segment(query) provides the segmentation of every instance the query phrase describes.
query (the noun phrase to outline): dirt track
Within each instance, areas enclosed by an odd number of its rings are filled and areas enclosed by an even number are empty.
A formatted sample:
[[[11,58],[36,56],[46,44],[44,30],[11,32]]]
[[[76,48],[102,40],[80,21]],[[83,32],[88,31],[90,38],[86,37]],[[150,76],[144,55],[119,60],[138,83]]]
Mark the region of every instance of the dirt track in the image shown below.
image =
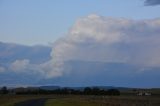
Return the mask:
[[[45,103],[47,99],[43,98],[39,99],[35,99],[22,102],[18,103],[17,103],[13,106],[44,106]]]

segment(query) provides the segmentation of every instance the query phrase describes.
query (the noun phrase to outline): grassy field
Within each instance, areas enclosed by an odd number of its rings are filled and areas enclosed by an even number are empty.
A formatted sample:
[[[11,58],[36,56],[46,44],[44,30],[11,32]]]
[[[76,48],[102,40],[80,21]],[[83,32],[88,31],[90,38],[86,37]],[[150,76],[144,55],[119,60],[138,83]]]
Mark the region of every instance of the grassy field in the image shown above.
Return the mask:
[[[160,106],[160,97],[152,96],[117,96],[112,97],[110,96],[94,96],[70,95],[63,96],[61,95],[57,96],[59,95],[3,95],[5,96],[0,96],[0,106],[14,106],[14,104],[22,101],[29,100],[37,98],[48,98],[48,99],[45,106]]]
[[[120,96],[116,97],[100,96],[76,96],[72,97],[64,98],[54,99],[50,99],[47,101],[45,106],[160,106],[160,98],[158,97],[145,97],[129,96]]]

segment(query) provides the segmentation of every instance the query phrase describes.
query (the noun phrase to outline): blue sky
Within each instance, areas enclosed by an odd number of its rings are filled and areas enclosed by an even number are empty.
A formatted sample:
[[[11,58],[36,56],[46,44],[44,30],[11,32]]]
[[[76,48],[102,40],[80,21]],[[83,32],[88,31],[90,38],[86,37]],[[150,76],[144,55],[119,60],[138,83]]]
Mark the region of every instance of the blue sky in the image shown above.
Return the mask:
[[[52,43],[59,38],[67,33],[67,32],[72,26],[76,20],[82,17],[86,16],[90,14],[97,14],[102,16],[117,17],[123,17],[133,19],[149,19],[156,18],[160,16],[159,12],[160,8],[160,6],[144,6],[144,0],[87,0],[85,1],[79,0],[28,0],[1,0],[0,3],[0,41],[7,42],[11,42],[28,45],[43,44],[48,45],[48,43]]]

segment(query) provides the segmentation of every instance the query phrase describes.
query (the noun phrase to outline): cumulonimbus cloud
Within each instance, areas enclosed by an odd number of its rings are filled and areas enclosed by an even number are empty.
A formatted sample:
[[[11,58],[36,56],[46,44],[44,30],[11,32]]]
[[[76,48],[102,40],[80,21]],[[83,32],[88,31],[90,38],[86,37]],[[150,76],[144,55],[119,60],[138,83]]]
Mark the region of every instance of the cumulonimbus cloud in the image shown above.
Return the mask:
[[[147,6],[149,6],[160,5],[160,0],[145,0],[145,3],[143,3]]]
[[[54,43],[53,50],[51,54],[53,59],[52,61],[53,63],[53,73],[54,71],[59,71],[63,73],[66,69],[63,69],[65,61],[75,60],[92,61],[96,61],[114,63],[120,63],[133,64],[137,66],[148,67],[159,67],[160,65],[160,46],[159,48],[160,42],[160,19],[144,20],[133,20],[122,18],[116,18],[106,17],[95,15],[89,15],[89,16],[81,18],[75,23],[66,36],[58,40]]]
[[[60,77],[64,75],[69,74],[73,71],[71,63],[66,65],[67,62],[72,60],[79,61],[85,61],[105,63],[118,63],[129,64],[133,65],[142,69],[146,69],[154,67],[160,67],[160,18],[148,20],[136,20],[121,18],[116,18],[99,16],[94,14],[78,19],[73,26],[64,37],[59,39],[55,42],[54,42],[51,54],[51,59],[44,62],[34,63],[30,59],[26,58],[21,59],[21,58],[18,59],[9,64],[9,70],[16,73],[32,73],[40,77],[45,78],[53,78]],[[4,68],[0,68],[0,72],[4,72]],[[83,69],[78,69],[83,71]],[[80,73],[85,73],[84,71]]]

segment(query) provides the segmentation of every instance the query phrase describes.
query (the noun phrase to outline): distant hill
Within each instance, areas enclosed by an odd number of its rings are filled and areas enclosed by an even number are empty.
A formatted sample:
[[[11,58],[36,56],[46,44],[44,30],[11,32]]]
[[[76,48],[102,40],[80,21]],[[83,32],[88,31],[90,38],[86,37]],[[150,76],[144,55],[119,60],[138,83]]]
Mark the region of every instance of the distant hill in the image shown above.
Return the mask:
[[[81,90],[79,91],[85,90],[83,89],[87,87],[94,88],[96,87],[103,90],[113,89],[126,90],[132,89],[133,88],[121,87],[105,86],[93,86],[79,87],[69,87],[65,86],[67,87],[54,86],[50,85],[52,86],[42,86],[38,87],[38,88],[46,90],[53,90],[58,89],[67,88],[77,90]]]
[[[57,86],[41,86],[38,88],[45,90],[52,90],[59,89],[61,87]]]

